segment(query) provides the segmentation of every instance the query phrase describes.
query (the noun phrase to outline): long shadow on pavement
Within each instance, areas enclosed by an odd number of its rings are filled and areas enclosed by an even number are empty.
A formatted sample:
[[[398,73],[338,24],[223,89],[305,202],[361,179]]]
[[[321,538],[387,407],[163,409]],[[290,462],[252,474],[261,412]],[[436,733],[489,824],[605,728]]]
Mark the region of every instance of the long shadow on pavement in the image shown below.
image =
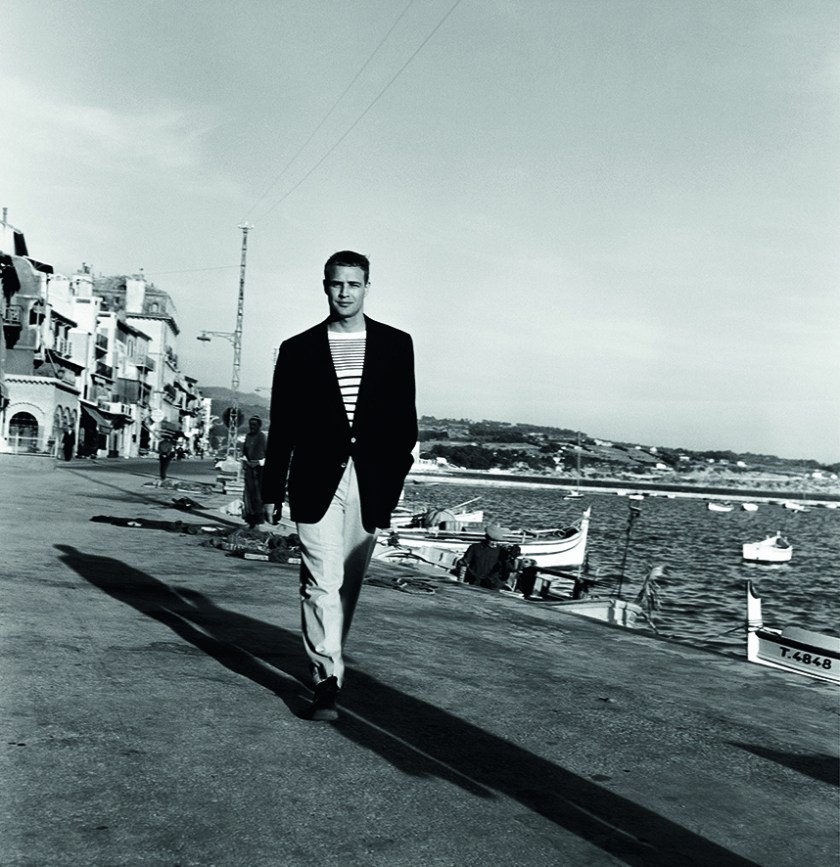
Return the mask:
[[[342,699],[343,716],[333,730],[412,775],[436,775],[480,797],[493,797],[497,791],[633,867],[672,867],[676,864],[700,867],[758,867],[752,862],[660,815],[428,703],[403,693],[355,669],[352,693]],[[121,602],[158,621],[232,671],[277,694],[297,716],[304,708],[300,685],[309,678],[299,634],[216,606],[209,598],[194,590],[171,586],[116,559],[84,553],[71,546],[57,545],[62,561],[91,584]]]

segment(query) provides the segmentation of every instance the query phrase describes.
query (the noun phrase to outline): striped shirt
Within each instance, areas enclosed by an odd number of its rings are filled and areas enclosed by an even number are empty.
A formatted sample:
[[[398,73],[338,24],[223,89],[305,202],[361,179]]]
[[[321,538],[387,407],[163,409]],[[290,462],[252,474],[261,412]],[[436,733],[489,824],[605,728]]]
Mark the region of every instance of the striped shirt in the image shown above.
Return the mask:
[[[328,335],[331,353],[348,420],[352,427],[363,370],[366,340],[366,331],[349,333],[330,331]]]

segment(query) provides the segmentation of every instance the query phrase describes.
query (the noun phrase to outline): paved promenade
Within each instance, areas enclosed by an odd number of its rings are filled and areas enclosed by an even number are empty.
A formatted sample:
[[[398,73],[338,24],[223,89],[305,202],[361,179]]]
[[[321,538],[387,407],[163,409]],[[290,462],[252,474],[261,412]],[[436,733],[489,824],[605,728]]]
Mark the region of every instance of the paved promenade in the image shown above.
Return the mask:
[[[296,568],[226,556],[190,534],[91,522],[94,515],[221,524],[224,495],[191,495],[210,508],[192,515],[171,507],[174,491],[143,486],[156,470],[106,470],[83,462],[22,464],[0,455],[0,727],[0,867],[439,867],[631,865],[638,867],[830,867],[838,864],[838,691],[830,686],[536,607],[523,601],[440,581],[434,594],[412,594],[372,583],[364,588],[353,630],[342,718],[335,724],[307,722],[300,717],[310,698],[298,625]]]

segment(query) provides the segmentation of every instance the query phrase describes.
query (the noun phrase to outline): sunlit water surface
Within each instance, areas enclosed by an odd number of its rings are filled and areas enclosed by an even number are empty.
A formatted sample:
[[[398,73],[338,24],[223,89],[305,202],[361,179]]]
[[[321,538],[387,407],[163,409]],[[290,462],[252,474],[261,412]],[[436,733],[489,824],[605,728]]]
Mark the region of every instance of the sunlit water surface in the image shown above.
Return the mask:
[[[557,489],[459,484],[448,484],[407,486],[405,504],[446,509],[480,496],[469,508],[483,508],[486,519],[510,527],[544,528],[570,525],[588,505],[592,507],[588,547],[590,574],[603,579],[603,592],[609,594],[615,588],[625,547],[630,502],[641,510],[630,535],[625,572],[624,597],[633,598],[650,566],[661,564],[668,567],[667,579],[660,582],[661,609],[654,620],[662,636],[729,655],[744,655],[745,581],[751,578],[762,598],[764,623],[773,626],[796,625],[840,636],[840,511],[813,507],[806,512],[791,512],[780,505],[759,503],[759,511],[710,512],[703,499],[651,497],[638,502],[613,494],[585,494],[582,499],[565,500]],[[791,563],[767,566],[742,562],[741,544],[762,539],[780,529],[794,546]]]

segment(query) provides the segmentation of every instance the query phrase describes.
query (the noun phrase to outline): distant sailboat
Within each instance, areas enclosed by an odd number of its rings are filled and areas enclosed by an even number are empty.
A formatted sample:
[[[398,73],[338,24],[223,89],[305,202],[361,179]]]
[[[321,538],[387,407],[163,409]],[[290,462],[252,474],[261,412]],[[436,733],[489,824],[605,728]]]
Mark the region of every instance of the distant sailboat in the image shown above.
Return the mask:
[[[580,432],[577,433],[577,443],[575,447],[576,457],[576,475],[575,488],[564,495],[564,499],[578,499],[583,497],[583,495],[580,491],[580,483],[581,469],[580,465],[581,439]]]

